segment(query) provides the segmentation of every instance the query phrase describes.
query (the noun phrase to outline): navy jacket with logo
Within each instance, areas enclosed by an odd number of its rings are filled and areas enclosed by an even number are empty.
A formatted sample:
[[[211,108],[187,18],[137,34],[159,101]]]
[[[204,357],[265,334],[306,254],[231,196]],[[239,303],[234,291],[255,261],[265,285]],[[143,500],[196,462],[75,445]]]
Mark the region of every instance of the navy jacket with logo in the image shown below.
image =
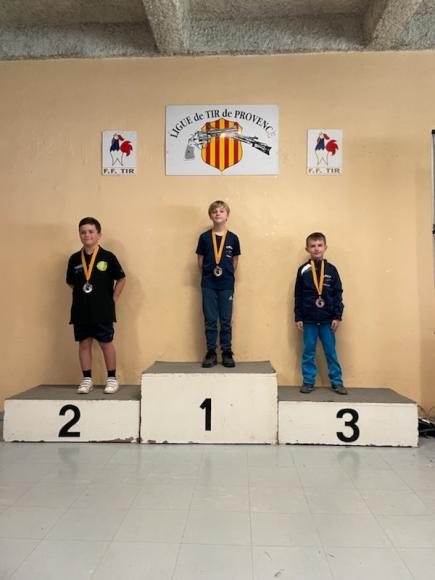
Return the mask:
[[[295,286],[295,322],[301,321],[309,323],[325,323],[334,320],[341,320],[344,307],[342,300],[342,295],[343,291],[341,281],[337,269],[330,263],[324,260],[325,264],[324,277],[324,282],[322,294],[325,304],[323,308],[316,307],[315,302],[318,297],[318,293],[315,287],[313,279],[310,261],[308,261],[299,267],[297,274]],[[317,279],[320,280],[320,275],[321,261],[317,260],[315,264],[317,275]]]

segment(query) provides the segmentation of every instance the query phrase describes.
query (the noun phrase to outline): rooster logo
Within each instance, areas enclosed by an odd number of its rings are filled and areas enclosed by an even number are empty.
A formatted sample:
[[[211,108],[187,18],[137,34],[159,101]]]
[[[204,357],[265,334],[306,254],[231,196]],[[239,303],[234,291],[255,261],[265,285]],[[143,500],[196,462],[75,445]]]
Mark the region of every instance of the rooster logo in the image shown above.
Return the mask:
[[[125,139],[122,135],[115,133],[112,139],[110,149],[110,153],[112,160],[112,164],[113,168],[117,162],[121,167],[123,166],[124,156],[128,157],[132,151],[133,147],[130,141]]]
[[[327,167],[329,160],[329,155],[334,156],[338,150],[338,145],[335,139],[331,139],[326,133],[320,131],[316,144],[315,149],[315,153],[317,160],[317,165],[320,166],[323,162]]]

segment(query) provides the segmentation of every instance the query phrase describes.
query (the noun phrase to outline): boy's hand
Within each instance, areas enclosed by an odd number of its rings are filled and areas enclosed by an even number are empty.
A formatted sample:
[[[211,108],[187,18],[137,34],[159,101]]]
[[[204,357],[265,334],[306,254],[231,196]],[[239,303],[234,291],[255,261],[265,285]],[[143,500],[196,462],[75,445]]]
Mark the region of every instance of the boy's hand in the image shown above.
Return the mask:
[[[296,324],[297,328],[299,331],[303,331],[303,321],[297,321]]]
[[[336,332],[340,324],[340,320],[333,320],[331,324],[331,328],[333,332]]]

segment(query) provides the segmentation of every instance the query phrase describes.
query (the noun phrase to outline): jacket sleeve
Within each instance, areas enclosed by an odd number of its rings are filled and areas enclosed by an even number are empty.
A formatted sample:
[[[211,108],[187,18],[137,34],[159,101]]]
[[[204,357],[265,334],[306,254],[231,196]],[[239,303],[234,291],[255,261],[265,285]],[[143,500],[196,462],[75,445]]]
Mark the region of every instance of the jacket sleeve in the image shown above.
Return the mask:
[[[302,321],[303,319],[303,284],[301,272],[301,268],[299,268],[297,273],[295,285],[294,298],[294,306],[295,322]]]
[[[344,308],[344,305],[342,299],[343,290],[341,280],[337,270],[335,268],[334,273],[333,298],[334,302],[333,314],[335,320],[341,320]]]

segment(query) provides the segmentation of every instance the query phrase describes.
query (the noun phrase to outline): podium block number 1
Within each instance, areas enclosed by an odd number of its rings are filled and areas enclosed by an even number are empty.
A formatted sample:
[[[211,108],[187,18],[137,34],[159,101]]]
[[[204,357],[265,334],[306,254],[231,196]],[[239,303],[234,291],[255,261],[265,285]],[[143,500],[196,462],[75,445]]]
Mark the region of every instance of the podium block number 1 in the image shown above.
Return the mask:
[[[73,416],[60,430],[58,436],[61,437],[80,437],[80,431],[70,431],[70,428],[78,422],[80,418],[81,414],[79,409],[76,405],[68,404],[63,406],[60,410],[59,415],[61,416],[65,415],[69,411],[73,411]]]
[[[200,408],[205,410],[205,431],[211,431],[211,408],[212,402],[211,398],[207,398],[201,403]]]

